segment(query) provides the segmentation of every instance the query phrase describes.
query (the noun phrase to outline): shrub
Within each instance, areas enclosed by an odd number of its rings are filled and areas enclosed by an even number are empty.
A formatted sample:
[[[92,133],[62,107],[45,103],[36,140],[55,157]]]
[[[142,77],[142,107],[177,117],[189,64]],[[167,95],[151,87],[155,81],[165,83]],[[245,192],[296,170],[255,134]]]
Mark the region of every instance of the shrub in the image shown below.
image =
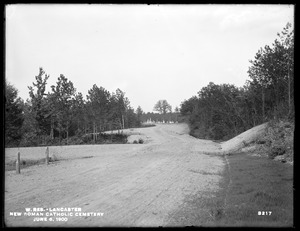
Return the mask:
[[[92,140],[92,135],[90,134],[86,134],[88,135],[84,135],[80,138],[82,139],[83,143],[87,144],[91,142],[93,139]]]
[[[144,140],[140,138],[138,141],[139,144],[143,144],[144,142]]]
[[[266,135],[264,141],[267,147],[267,151],[268,157],[272,159],[276,157],[277,156],[286,154],[288,156],[292,158],[293,158],[293,140],[294,124],[287,121],[271,121],[268,126],[266,130]]]
[[[52,139],[51,140],[50,136],[46,136],[48,137],[45,137],[45,144],[41,146],[47,146],[58,145],[59,143],[59,139],[60,138],[56,137]]]
[[[29,132],[24,134],[19,145],[21,147],[37,146],[38,146],[38,139],[36,135],[33,133]]]
[[[139,141],[135,140],[134,139],[133,144],[138,144],[138,142]]]
[[[272,147],[271,147],[268,153],[268,157],[272,159],[273,159],[277,156],[285,154],[286,151],[284,147],[282,146],[274,146]]]
[[[84,144],[84,142],[80,137],[74,136],[72,137],[70,137],[68,141],[69,146],[70,145],[73,145]]]

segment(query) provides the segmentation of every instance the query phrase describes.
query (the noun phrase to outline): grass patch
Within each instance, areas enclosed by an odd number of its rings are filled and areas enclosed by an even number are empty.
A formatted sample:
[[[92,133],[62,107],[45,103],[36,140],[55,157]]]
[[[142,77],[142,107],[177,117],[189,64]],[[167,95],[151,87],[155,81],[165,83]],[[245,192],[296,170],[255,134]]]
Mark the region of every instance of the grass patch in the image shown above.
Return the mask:
[[[259,157],[242,154],[235,154],[227,157],[230,166],[230,170],[224,180],[228,183],[231,178],[231,183],[227,191],[225,189],[218,195],[221,199],[226,197],[226,203],[222,215],[215,223],[219,226],[244,226],[283,227],[293,227],[293,167],[289,165],[274,161],[264,157]],[[258,215],[258,211],[270,213],[272,215]]]
[[[275,161],[271,160],[267,157],[263,157],[251,156],[244,153],[242,154],[234,154],[226,156],[231,168],[227,167],[223,173],[224,176],[220,182],[220,190],[214,193],[208,192],[200,192],[194,195],[190,195],[186,197],[180,209],[171,214],[169,225],[175,224],[181,226],[226,227],[293,227],[293,166]],[[258,215],[258,211],[265,212],[271,212],[271,215]]]

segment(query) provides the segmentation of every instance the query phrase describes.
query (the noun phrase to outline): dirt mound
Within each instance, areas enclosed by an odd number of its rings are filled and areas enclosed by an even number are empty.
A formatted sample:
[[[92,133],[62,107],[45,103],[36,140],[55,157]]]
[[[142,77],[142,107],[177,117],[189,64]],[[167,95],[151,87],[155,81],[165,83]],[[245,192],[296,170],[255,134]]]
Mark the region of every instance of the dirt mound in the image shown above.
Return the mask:
[[[263,135],[267,125],[267,123],[266,123],[259,125],[250,129],[231,139],[225,142],[221,143],[221,151],[223,154],[227,154],[239,151],[243,149],[251,143],[253,142]],[[249,149],[254,148],[252,147],[248,147]]]

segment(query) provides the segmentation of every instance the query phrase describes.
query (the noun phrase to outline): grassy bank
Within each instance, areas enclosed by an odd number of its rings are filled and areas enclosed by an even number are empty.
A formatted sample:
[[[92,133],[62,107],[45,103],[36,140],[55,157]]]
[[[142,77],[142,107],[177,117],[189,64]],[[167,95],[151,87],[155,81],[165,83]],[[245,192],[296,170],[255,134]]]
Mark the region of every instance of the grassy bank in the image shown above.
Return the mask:
[[[293,166],[274,161],[266,157],[260,157],[248,155],[244,153],[227,156],[226,167],[220,185],[220,190],[212,195],[205,192],[200,192],[197,194],[186,197],[182,206],[179,211],[171,215],[170,225],[172,226],[172,221],[179,222],[181,226],[227,227],[293,227]],[[263,212],[269,215],[257,215]]]
[[[215,200],[216,209],[215,216],[215,224],[218,226],[242,226],[285,227],[293,227],[293,166],[274,161],[264,157],[259,157],[243,153],[226,156],[229,166],[227,166],[227,173],[222,183],[223,190],[220,191]],[[223,200],[223,210],[221,205]],[[268,215],[262,215],[264,213]]]

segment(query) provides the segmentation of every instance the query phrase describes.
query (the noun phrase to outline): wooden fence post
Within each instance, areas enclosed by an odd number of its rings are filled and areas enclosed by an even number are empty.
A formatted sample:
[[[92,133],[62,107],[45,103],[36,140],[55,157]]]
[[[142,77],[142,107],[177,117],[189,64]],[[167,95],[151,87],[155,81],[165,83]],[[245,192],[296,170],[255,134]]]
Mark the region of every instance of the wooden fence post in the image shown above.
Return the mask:
[[[16,166],[16,173],[19,174],[20,174],[20,153],[19,151],[17,155]]]
[[[49,162],[49,147],[47,147],[46,150],[46,163],[48,166]]]

